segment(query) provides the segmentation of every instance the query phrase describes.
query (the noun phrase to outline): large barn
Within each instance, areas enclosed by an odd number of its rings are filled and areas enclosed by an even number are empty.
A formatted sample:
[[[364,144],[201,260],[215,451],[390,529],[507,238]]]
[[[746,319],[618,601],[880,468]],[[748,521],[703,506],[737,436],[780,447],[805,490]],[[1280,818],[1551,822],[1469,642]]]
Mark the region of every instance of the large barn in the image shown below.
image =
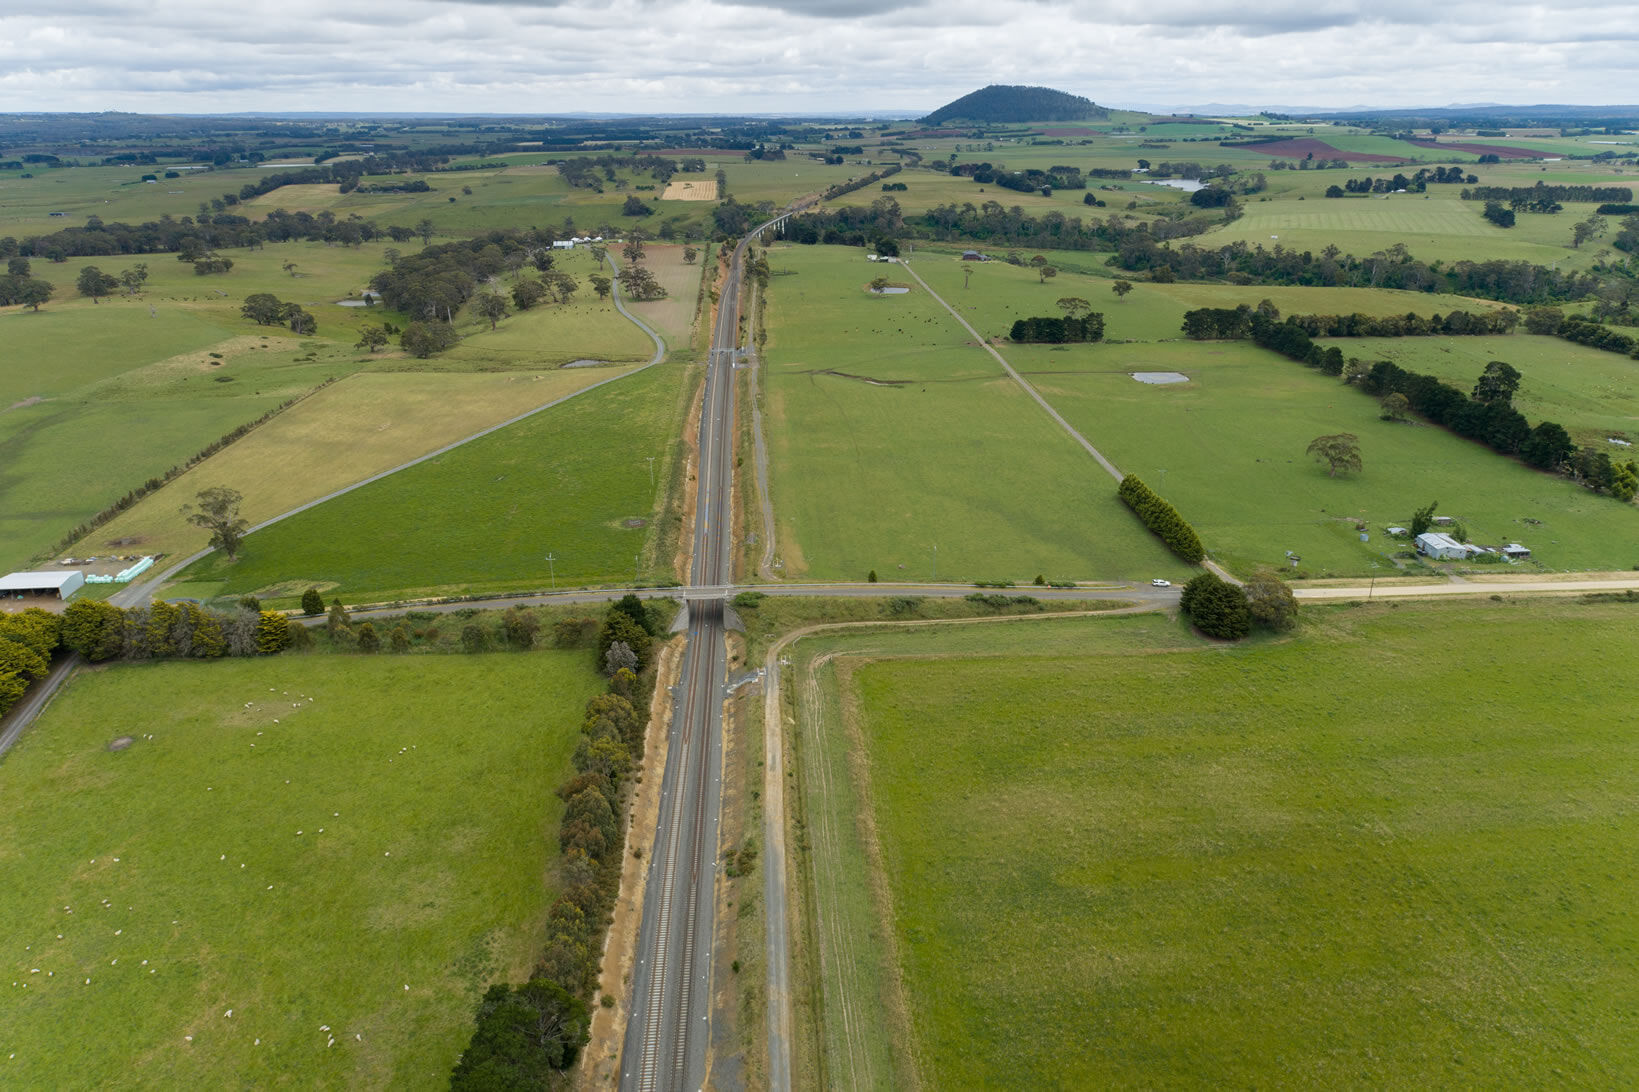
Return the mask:
[[[70,598],[85,582],[83,572],[71,570],[67,571],[38,571],[16,572],[0,577],[0,595],[7,599],[21,599],[47,597],[63,600]]]

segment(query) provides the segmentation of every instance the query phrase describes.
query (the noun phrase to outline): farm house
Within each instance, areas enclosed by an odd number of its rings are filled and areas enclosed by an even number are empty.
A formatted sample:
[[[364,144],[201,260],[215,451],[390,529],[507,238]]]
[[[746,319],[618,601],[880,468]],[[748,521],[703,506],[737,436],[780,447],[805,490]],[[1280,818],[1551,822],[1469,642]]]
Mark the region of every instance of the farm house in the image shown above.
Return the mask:
[[[83,573],[79,571],[52,572],[48,571],[28,571],[11,573],[0,578],[0,596],[9,599],[20,599],[46,597],[67,600],[85,583]]]

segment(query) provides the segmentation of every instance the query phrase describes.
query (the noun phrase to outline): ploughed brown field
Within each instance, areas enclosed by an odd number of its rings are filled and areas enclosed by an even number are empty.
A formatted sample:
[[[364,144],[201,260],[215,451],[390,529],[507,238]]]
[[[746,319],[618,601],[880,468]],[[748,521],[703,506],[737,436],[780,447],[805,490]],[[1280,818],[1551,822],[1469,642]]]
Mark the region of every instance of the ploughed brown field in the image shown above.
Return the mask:
[[[1311,138],[1296,138],[1282,141],[1237,146],[1260,152],[1268,152],[1272,158],[1303,158],[1312,153],[1316,159],[1342,159],[1353,162],[1376,162],[1397,164],[1408,162],[1408,157],[1398,157],[1338,149],[1323,141]]]
[[[1540,150],[1529,149],[1491,144],[1442,141],[1431,140],[1413,140],[1407,142],[1419,147],[1446,150],[1454,150],[1477,155],[1493,154],[1505,158],[1544,158],[1547,154]]]

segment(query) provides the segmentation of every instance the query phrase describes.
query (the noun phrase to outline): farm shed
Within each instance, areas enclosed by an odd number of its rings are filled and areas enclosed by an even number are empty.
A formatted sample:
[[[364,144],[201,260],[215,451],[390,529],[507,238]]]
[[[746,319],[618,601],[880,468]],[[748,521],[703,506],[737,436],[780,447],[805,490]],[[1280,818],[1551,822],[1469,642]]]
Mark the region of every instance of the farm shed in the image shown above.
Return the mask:
[[[1466,559],[1470,553],[1467,547],[1448,534],[1436,532],[1426,532],[1416,537],[1416,548],[1418,553],[1434,559]]]
[[[1531,557],[1531,551],[1527,548],[1517,543],[1506,545],[1501,551],[1502,555],[1509,560],[1519,560]]]
[[[30,571],[10,573],[0,578],[0,594],[7,598],[19,598],[47,596],[67,600],[85,583],[83,573],[79,571]]]

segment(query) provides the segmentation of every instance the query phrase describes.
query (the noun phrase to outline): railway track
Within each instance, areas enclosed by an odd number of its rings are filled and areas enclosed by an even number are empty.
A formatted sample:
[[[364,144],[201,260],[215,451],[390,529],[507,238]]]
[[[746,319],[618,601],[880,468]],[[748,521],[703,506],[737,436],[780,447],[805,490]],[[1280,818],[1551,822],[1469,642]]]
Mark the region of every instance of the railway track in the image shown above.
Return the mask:
[[[719,298],[702,405],[690,587],[700,592],[688,599],[687,645],[677,689],[655,846],[651,850],[630,1013],[622,1055],[621,1087],[636,1092],[674,1092],[702,1088],[706,1084],[722,758],[722,710],[727,670],[723,612],[725,591],[732,579],[732,482],[734,447],[734,371],[738,357],[739,304],[745,248],[768,224],[750,233],[735,250]]]

